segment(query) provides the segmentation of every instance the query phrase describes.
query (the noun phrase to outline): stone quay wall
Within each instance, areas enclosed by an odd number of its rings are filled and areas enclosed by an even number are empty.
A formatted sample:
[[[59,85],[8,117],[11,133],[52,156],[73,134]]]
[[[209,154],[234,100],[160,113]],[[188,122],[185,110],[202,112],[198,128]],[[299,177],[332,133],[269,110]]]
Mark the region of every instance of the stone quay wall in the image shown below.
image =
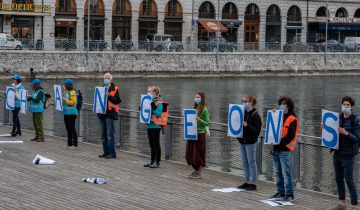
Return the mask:
[[[360,53],[329,53],[327,56],[327,65],[325,65],[323,53],[272,53],[266,52],[219,53],[217,60],[215,53],[168,53],[124,52],[90,52],[87,60],[87,54],[84,52],[57,52],[35,51],[0,51],[0,68],[1,76],[5,77],[17,73],[28,73],[29,68],[33,67],[37,74],[50,78],[77,77],[89,78],[99,76],[106,72],[112,72],[116,77],[125,76],[129,77],[152,76],[176,76],[180,77],[197,76],[270,76],[322,75],[326,74],[335,75],[360,75]]]

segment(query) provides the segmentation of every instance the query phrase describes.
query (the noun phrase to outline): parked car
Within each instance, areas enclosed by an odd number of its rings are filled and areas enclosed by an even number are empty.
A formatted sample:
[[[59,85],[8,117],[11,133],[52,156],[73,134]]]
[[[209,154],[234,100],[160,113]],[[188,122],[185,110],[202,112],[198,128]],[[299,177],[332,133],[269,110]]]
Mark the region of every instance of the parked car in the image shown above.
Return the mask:
[[[345,50],[345,46],[343,44],[336,40],[332,39],[327,41],[327,51],[330,52],[342,52]],[[311,51],[316,52],[323,52],[325,51],[326,41],[324,40],[319,40],[314,44],[310,45],[311,49]]]
[[[308,44],[299,42],[294,42],[296,43],[288,43],[283,46],[283,52],[307,52],[311,51],[311,47]]]
[[[344,43],[345,49],[345,50],[349,52],[353,52],[360,51],[360,37],[345,37]]]
[[[218,52],[233,52],[237,50],[237,44],[233,42],[228,42],[225,38],[221,37],[218,38],[220,39],[216,38],[211,39],[207,42],[200,42],[198,43],[198,47],[202,52],[206,52],[210,51],[212,52],[216,52],[218,47],[219,46]],[[219,45],[218,44],[217,40],[219,40]]]
[[[0,49],[14,49],[19,50],[23,48],[22,42],[15,39],[15,38],[8,34],[2,33],[0,33]]]
[[[154,51],[152,50],[159,51],[167,51],[168,49],[168,44],[170,44],[169,49],[169,51],[181,51],[183,50],[183,46],[181,42],[179,42],[175,41],[172,35],[164,34],[148,34],[147,36],[146,49],[149,51]],[[166,41],[169,40],[170,40],[170,42]]]

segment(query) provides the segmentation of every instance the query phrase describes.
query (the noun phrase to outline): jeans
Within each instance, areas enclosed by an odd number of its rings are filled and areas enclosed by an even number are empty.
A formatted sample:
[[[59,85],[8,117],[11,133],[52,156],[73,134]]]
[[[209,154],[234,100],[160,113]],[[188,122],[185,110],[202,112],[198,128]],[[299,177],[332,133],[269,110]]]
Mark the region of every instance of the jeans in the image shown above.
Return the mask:
[[[251,144],[241,144],[240,142],[240,151],[245,177],[246,182],[256,182],[258,179],[258,173],[256,159],[256,151],[257,143]]]
[[[67,132],[68,140],[68,146],[73,146],[77,147],[78,145],[78,139],[77,135],[75,122],[76,122],[77,115],[64,115],[64,120]]]
[[[32,116],[33,116],[33,121],[36,137],[44,137],[43,124],[43,113],[41,112],[36,112],[36,113],[34,112]]]
[[[102,140],[103,149],[104,155],[111,155],[114,157],[116,157],[115,143],[115,136],[114,123],[114,119],[106,117],[107,118],[100,118],[100,122],[102,130],[101,140]]]
[[[147,130],[149,141],[149,142],[151,149],[151,163],[154,163],[154,161],[159,162],[160,162],[161,158],[161,153],[160,136],[161,128],[151,128],[147,129]]]
[[[18,131],[20,131],[21,130],[19,116],[20,108],[16,108],[13,110],[12,111],[13,118],[12,116],[13,125],[12,132],[10,133],[14,134]]]
[[[290,160],[290,151],[273,151],[273,160],[276,173],[276,180],[277,192],[281,194],[286,196],[293,195],[294,192],[293,187],[293,183],[291,167]]]
[[[346,199],[345,192],[345,183],[346,182],[349,192],[352,206],[353,205],[357,205],[358,203],[357,193],[356,188],[353,177],[354,176],[354,172],[355,156],[344,157],[334,154],[333,158],[333,162],[335,171],[335,175],[336,179],[339,200],[344,200]]]

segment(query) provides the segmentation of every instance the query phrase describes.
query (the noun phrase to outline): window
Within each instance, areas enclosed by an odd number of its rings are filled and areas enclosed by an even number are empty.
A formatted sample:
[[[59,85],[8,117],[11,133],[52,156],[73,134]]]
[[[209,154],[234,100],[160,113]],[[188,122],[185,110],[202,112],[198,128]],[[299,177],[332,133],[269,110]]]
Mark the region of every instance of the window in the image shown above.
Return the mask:
[[[290,22],[301,22],[301,13],[299,7],[295,6],[292,6],[288,11],[287,21]]]
[[[238,19],[238,12],[236,7],[235,4],[231,3],[226,3],[224,7],[222,13],[222,18],[225,19]]]
[[[207,2],[202,3],[199,9],[199,18],[215,18],[215,12],[214,7],[211,2],[205,1]]]
[[[140,16],[151,17],[157,17],[157,8],[155,3],[154,0],[143,0],[140,6]]]
[[[72,14],[76,15],[76,10],[75,1],[73,0],[57,0],[56,5],[55,13],[58,14]]]
[[[327,11],[326,7],[321,7],[317,10],[316,15],[316,17],[326,17],[326,11]],[[329,13],[328,11],[328,16],[330,16]]]
[[[131,6],[129,0],[115,0],[113,6],[113,15],[116,16],[131,16]]]
[[[276,5],[271,5],[268,9],[266,15],[267,22],[270,21],[281,21],[281,16],[279,7]]]
[[[348,17],[348,14],[345,8],[339,8],[337,11],[335,16],[337,17],[344,18]]]
[[[182,11],[181,4],[176,0],[170,0],[166,6],[165,11],[165,18],[178,18],[182,19],[183,16]]]
[[[85,5],[85,14],[83,15],[87,16],[88,12],[88,1],[90,1],[90,15],[104,16],[104,5],[102,0],[86,0]]]

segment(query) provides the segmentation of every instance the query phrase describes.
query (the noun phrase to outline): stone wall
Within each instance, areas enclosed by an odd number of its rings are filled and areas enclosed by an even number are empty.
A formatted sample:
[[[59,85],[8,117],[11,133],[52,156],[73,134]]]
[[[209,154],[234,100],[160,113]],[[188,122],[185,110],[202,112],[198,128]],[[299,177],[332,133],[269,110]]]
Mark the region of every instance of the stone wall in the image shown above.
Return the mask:
[[[230,53],[225,54],[220,53],[218,57],[218,69],[216,62],[216,54],[212,53],[157,53],[135,52],[90,52],[88,66],[87,63],[87,55],[83,52],[55,52],[33,51],[0,51],[0,70],[3,76],[11,75],[15,72],[26,73],[31,66],[35,69],[38,75],[50,77],[67,77],[71,76],[90,77],[100,75],[108,71],[112,72],[118,76],[157,76],[161,75],[166,76],[170,75],[175,76],[220,76],[279,75],[296,75],[333,74],[351,74],[355,75],[360,74],[360,53],[330,53],[327,57],[327,69],[325,72],[324,58],[324,54],[316,53]]]

